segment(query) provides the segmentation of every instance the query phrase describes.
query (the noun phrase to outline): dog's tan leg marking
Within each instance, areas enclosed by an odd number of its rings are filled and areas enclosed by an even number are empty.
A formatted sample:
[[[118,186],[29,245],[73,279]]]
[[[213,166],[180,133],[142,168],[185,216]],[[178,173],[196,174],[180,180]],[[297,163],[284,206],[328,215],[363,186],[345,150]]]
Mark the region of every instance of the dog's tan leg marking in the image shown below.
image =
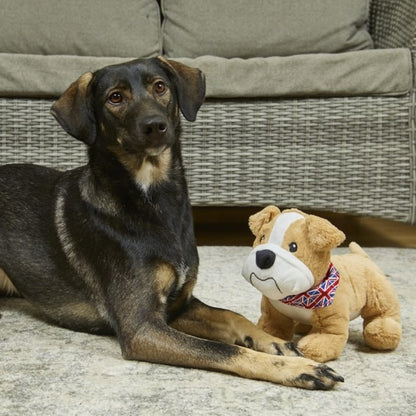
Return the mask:
[[[198,300],[194,299],[187,311],[174,321],[170,323],[171,326],[183,332],[199,337],[247,347],[259,351],[272,354],[297,355],[296,351],[292,345],[281,339],[271,336],[260,329],[246,318],[234,312],[227,310],[209,307]]]
[[[161,302],[165,305],[167,298],[168,294],[175,281],[175,276],[174,271],[172,267],[166,264],[163,264],[158,267],[156,274],[157,278],[156,283],[157,286],[156,291],[159,295]]]
[[[19,295],[18,291],[17,290],[8,277],[4,271],[0,267],[0,293],[3,293],[7,295]]]

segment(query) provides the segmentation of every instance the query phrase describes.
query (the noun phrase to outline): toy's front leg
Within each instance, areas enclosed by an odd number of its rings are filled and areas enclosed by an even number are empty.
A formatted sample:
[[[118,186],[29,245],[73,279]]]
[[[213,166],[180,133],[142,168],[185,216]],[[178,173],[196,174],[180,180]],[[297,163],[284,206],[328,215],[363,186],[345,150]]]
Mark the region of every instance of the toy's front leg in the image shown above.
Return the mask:
[[[348,314],[336,313],[338,314],[331,313],[330,307],[313,311],[313,327],[309,334],[299,340],[297,345],[300,351],[307,357],[319,362],[325,362],[338,358],[345,346],[348,338],[349,319]]]
[[[282,314],[273,307],[267,297],[263,296],[261,304],[261,316],[257,324],[262,330],[271,335],[288,341],[292,341],[294,334],[295,322],[291,319]]]

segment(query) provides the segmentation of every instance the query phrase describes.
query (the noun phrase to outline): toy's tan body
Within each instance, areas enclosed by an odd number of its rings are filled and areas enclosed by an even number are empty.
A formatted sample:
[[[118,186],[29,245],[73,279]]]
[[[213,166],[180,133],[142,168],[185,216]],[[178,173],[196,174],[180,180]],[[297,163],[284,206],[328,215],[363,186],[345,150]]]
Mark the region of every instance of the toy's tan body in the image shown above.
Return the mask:
[[[341,242],[345,236],[331,224],[325,220],[296,211],[305,216],[305,226],[300,219],[287,228],[288,239],[283,239],[282,246],[298,239],[298,246],[311,245],[317,230],[322,230],[316,242],[317,250],[312,247],[304,247],[296,253],[296,257],[308,266],[313,273],[315,285],[319,283],[331,261],[339,273],[340,279],[332,305],[320,308],[310,309],[285,304],[278,299],[273,299],[263,296],[261,310],[261,315],[258,325],[267,332],[275,336],[291,340],[296,332],[307,333],[299,341],[298,346],[305,356],[321,362],[336,359],[341,353],[348,339],[349,321],[360,315],[363,317],[363,331],[365,343],[370,347],[379,350],[390,350],[396,348],[401,338],[400,310],[398,298],[391,284],[383,273],[358,244],[350,243],[350,253],[330,257],[330,250]],[[269,230],[263,221],[261,228],[254,226],[252,217],[252,230],[255,234],[267,239]],[[259,245],[257,238],[254,247]],[[325,244],[321,243],[324,238]]]

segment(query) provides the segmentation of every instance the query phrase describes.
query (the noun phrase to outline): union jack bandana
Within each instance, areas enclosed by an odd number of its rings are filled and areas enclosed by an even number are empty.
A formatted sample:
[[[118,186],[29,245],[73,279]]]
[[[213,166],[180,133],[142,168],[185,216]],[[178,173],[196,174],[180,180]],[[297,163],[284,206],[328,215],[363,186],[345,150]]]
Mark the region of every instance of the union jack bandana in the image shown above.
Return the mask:
[[[339,284],[340,278],[339,273],[331,262],[328,271],[323,281],[317,286],[305,292],[295,295],[290,295],[280,300],[282,302],[288,305],[300,307],[308,309],[321,308],[329,306],[333,303],[334,297]]]

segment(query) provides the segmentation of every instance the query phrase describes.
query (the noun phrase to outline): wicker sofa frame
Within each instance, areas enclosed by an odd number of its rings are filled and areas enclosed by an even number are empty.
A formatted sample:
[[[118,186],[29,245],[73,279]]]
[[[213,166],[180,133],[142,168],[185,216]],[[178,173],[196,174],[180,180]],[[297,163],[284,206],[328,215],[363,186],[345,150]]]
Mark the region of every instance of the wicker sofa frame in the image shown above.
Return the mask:
[[[414,88],[408,94],[399,96],[274,99],[255,99],[237,100],[209,99],[203,106],[195,123],[183,122],[183,150],[192,204],[196,206],[261,206],[271,203],[286,206],[381,217],[416,224],[416,92]],[[86,161],[86,153],[84,145],[68,137],[48,112],[53,99],[0,98],[0,163],[30,162],[66,169],[78,166]],[[370,12],[370,30],[376,48],[408,47],[412,52],[414,85],[416,81],[414,69],[416,61],[416,8],[413,0],[372,0]]]

